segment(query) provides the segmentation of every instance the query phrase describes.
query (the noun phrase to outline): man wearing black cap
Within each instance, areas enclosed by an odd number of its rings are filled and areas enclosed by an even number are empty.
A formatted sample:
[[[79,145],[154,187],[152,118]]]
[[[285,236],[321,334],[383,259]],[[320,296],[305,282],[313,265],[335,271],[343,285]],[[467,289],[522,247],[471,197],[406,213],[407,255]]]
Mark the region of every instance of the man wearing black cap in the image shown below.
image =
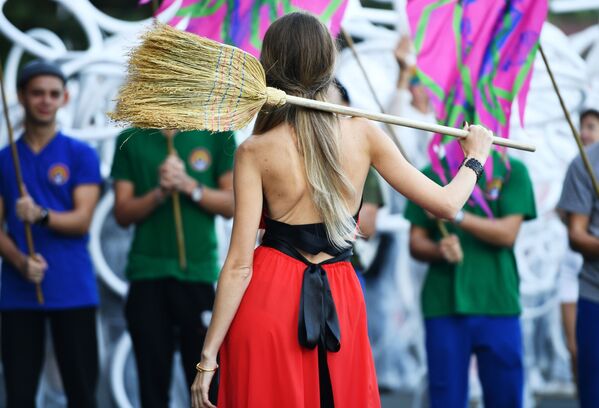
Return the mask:
[[[25,113],[25,131],[16,144],[27,194],[20,198],[9,146],[0,151],[0,253],[3,261],[0,287],[1,351],[7,398],[5,407],[34,407],[45,348],[45,326],[49,323],[55,352],[69,407],[96,407],[95,396],[98,366],[96,326],[96,311],[98,296],[91,260],[87,250],[88,232],[94,208],[98,200],[101,180],[98,157],[91,147],[56,131],[56,113],[68,100],[64,76],[57,65],[39,60],[27,64],[21,71],[18,78],[18,96]],[[31,223],[37,256],[28,256],[23,222]],[[40,284],[45,298],[42,305],[36,299],[35,284]]]

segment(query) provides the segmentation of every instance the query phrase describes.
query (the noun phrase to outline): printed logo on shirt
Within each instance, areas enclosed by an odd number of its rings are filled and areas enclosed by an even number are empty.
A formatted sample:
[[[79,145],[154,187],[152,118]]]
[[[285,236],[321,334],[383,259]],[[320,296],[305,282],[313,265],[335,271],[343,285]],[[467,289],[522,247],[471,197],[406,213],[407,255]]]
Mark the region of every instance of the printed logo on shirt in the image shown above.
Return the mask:
[[[188,160],[191,167],[195,170],[201,172],[206,170],[210,167],[211,163],[211,156],[209,151],[203,148],[195,148],[190,154]]]
[[[69,179],[70,174],[69,169],[65,164],[61,163],[56,163],[49,168],[48,175],[49,181],[53,184],[59,186],[66,184]]]
[[[503,186],[503,179],[501,178],[496,178],[487,183],[487,188],[486,195],[488,199],[493,200],[497,200],[499,197],[499,195]]]

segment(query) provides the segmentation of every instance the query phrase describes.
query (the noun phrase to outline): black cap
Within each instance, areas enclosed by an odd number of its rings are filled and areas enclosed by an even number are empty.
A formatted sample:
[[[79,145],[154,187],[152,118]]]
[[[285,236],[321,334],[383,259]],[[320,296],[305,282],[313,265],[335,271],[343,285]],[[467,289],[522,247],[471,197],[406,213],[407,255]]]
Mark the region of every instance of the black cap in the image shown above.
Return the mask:
[[[17,78],[17,87],[20,89],[24,87],[28,82],[28,81],[37,76],[44,75],[49,75],[57,77],[62,80],[63,84],[67,81],[62,71],[58,65],[52,62],[39,59],[27,63],[20,71]]]
[[[343,84],[336,78],[334,78],[333,81],[334,84],[337,88],[340,94],[341,100],[349,105],[351,103],[350,101],[349,94],[347,90]]]

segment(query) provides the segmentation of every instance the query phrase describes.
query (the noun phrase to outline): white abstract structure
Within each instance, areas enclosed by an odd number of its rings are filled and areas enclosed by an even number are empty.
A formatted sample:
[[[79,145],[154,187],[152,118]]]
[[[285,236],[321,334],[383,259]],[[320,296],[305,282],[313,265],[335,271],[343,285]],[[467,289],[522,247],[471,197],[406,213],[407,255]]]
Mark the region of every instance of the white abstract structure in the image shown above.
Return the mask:
[[[539,147],[536,154],[518,154],[526,162],[534,182],[539,218],[523,227],[516,249],[520,268],[528,386],[530,396],[556,390],[570,392],[567,355],[561,333],[556,293],[557,268],[566,246],[565,230],[554,213],[566,167],[577,151],[542,62],[539,58],[535,64],[524,129],[514,120],[512,137],[531,141]],[[5,0],[0,0],[0,30],[13,44],[4,68],[11,118],[17,135],[21,132],[22,112],[17,102],[15,85],[17,69],[25,53],[59,62],[67,75],[71,102],[60,114],[59,123],[66,133],[87,141],[96,147],[101,157],[103,177],[108,176],[118,129],[109,123],[105,113],[111,109],[118,87],[123,80],[127,50],[151,21],[128,22],[115,19],[96,9],[89,0],[54,0],[79,22],[87,38],[88,48],[82,51],[70,51],[57,35],[45,29],[34,29],[23,33],[4,16]],[[394,389],[401,388],[421,394],[425,380],[424,354],[422,348],[422,328],[418,297],[422,267],[416,267],[407,255],[407,224],[394,208],[381,215],[379,224],[396,235],[395,249],[400,255],[391,266],[392,272],[385,283],[386,303],[381,306],[385,317],[392,316],[373,343],[381,385]],[[554,26],[546,25],[542,35],[542,43],[552,65],[570,111],[576,115],[583,107],[599,105],[599,27],[595,26],[568,38]],[[364,39],[357,47],[381,101],[385,104],[392,98],[398,72],[392,51],[401,31],[405,31],[405,15],[400,12],[360,8],[359,0],[352,0],[344,24],[353,36]],[[123,266],[126,246],[121,244],[130,234],[126,232],[108,233],[106,224],[111,222],[112,194],[108,188],[96,211],[92,227],[90,246],[98,275],[117,299],[125,297],[127,285],[114,265]],[[110,380],[109,397],[120,407],[133,407],[135,390],[126,384],[125,369],[131,345],[125,332],[114,345],[100,331],[103,376]],[[376,110],[376,105],[352,56],[346,51],[341,55],[338,74],[358,107]],[[552,4],[556,13],[586,7],[599,8],[596,1],[555,0]],[[46,375],[40,401],[61,400],[51,374]],[[158,18],[163,21],[170,20],[180,5],[179,1]],[[0,119],[0,146],[7,144],[6,124]],[[179,381],[176,402],[183,403],[184,381]],[[396,31],[373,25],[374,22],[396,27]],[[120,244],[108,242],[118,234]],[[403,1],[397,0],[396,10],[402,10]],[[112,254],[110,259],[105,258],[104,252]],[[473,386],[474,399],[479,394]]]

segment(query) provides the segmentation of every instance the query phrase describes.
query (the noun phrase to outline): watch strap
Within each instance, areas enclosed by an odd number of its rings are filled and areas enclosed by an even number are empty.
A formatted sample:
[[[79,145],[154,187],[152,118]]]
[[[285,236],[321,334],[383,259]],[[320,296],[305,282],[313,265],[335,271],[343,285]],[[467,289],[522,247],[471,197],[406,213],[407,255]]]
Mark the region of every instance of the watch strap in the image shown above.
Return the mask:
[[[197,203],[200,202],[203,196],[203,186],[200,184],[198,184],[192,191],[190,197],[192,201]]]
[[[454,224],[459,225],[463,220],[465,216],[465,214],[463,210],[459,210],[455,217],[454,216],[453,222]]]
[[[44,226],[48,225],[49,221],[49,212],[47,208],[43,208],[42,206],[41,211],[41,216],[37,223],[38,224],[42,226]]]
[[[463,164],[462,162],[462,166],[469,168],[475,172],[477,178],[477,182],[479,181],[481,176],[482,176],[484,169],[483,164],[482,166],[481,162],[474,158],[465,158]]]

